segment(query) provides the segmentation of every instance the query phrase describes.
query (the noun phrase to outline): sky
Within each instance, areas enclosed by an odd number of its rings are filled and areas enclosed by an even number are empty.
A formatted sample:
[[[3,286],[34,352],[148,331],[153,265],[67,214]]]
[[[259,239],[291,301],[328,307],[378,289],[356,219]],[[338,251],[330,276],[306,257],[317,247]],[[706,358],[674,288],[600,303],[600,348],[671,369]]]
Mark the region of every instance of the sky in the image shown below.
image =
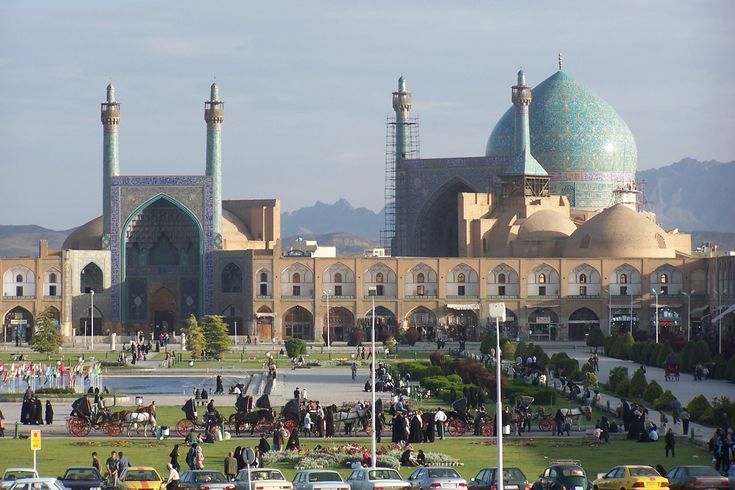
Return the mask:
[[[75,227],[101,214],[102,134],[99,111],[107,83],[114,82],[122,109],[120,129],[120,163],[122,175],[195,175],[204,173],[206,132],[202,105],[215,78],[226,106],[222,138],[224,199],[279,198],[284,212],[345,197],[354,206],[380,210],[384,204],[386,117],[392,113],[391,97],[401,73],[406,77],[420,123],[421,157],[481,156],[493,126],[510,105],[510,88],[520,67],[534,86],[557,71],[557,53],[562,52],[565,71],[610,103],[627,122],[637,141],[640,170],[668,165],[685,157],[725,161],[735,160],[735,36],[732,29],[735,1],[634,0],[609,2],[452,1],[352,2],[311,0],[307,2],[179,1],[39,1],[5,0],[0,5],[0,224],[35,224],[59,230]]]

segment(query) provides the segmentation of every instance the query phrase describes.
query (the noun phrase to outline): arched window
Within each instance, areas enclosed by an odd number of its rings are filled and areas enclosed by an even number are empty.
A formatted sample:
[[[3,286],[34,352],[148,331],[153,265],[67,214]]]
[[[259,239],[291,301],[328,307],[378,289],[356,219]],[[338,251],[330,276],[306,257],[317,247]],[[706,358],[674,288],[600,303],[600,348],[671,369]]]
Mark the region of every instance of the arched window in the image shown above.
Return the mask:
[[[16,281],[17,283],[21,283],[25,281],[23,281],[23,276],[20,274],[19,273],[16,277]]]
[[[49,283],[56,283],[57,281],[57,277],[56,273],[50,273],[49,278]]]
[[[460,283],[464,283],[466,282],[466,278],[464,273],[459,273],[457,276],[457,282]]]
[[[268,280],[268,274],[264,272],[260,274],[260,282],[267,282]]]
[[[540,273],[538,276],[538,283],[541,284],[545,284],[546,282],[546,276],[544,273]]]
[[[498,276],[498,283],[501,284],[505,284],[506,282],[506,274],[504,273],[500,273]]]
[[[337,283],[342,283],[342,274],[338,272],[334,274],[334,282]]]
[[[622,284],[626,284],[628,283],[628,279],[627,274],[623,273],[619,275],[619,283]]]
[[[384,282],[384,278],[383,273],[379,272],[378,272],[375,277],[375,282],[378,283],[382,283]]]
[[[301,275],[297,272],[293,274],[292,282],[295,283],[300,283],[301,281],[300,276]]]
[[[424,283],[425,281],[425,277],[423,273],[419,273],[418,275],[417,273],[416,282],[419,283]]]
[[[242,292],[242,273],[240,268],[233,263],[228,263],[222,271],[221,281],[222,291],[226,293],[231,293]]]
[[[664,273],[660,275],[660,284],[667,284],[669,281],[668,275],[665,273]]]
[[[101,269],[95,263],[91,262],[82,269],[80,276],[80,290],[84,293],[90,293],[91,291],[102,292],[103,288],[103,275]]]
[[[587,283],[587,278],[586,274],[583,273],[579,275],[579,283],[580,283],[584,284]]]

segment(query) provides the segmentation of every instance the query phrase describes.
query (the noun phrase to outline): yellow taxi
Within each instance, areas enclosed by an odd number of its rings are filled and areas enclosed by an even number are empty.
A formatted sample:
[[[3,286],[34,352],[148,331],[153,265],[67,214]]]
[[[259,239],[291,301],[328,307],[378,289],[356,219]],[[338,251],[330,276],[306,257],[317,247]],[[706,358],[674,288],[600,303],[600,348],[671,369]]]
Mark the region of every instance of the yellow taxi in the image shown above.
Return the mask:
[[[593,490],[621,490],[644,489],[650,490],[669,487],[668,479],[662,476],[652,466],[638,465],[621,465],[613,468],[600,478],[596,479],[592,483]]]
[[[117,489],[122,490],[159,490],[164,489],[165,485],[156,469],[152,467],[138,466],[132,466],[125,469],[118,479],[117,485]]]

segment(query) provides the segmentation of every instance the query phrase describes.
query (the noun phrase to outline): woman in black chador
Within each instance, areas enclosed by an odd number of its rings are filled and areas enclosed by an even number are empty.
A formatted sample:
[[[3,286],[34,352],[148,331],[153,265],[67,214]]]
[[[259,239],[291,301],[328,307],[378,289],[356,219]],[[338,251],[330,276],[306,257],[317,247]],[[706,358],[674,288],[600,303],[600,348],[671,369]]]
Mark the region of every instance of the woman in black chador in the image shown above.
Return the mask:
[[[47,425],[51,425],[53,422],[54,413],[52,405],[49,399],[46,401],[45,410],[45,421]]]

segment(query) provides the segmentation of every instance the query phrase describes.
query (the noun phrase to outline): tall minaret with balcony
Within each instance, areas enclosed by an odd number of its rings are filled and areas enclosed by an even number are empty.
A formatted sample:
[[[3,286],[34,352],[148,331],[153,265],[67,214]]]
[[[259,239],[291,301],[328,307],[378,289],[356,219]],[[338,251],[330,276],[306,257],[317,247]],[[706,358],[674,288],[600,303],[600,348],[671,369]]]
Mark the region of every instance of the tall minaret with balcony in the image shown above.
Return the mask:
[[[395,157],[396,165],[400,160],[411,157],[411,145],[409,128],[410,112],[412,108],[412,96],[411,92],[407,91],[405,78],[401,76],[398,81],[398,91],[393,93],[392,103],[395,114],[396,127],[395,150]]]
[[[216,239],[221,241],[221,226],[222,206],[221,183],[221,130],[224,117],[224,103],[219,100],[219,90],[216,82],[211,85],[210,92],[210,100],[205,101],[205,119],[207,126],[206,157],[206,175],[212,177],[213,224],[215,234],[220,237]]]
[[[106,101],[101,104],[101,121],[103,125],[103,223],[102,248],[108,249],[110,245],[111,219],[111,178],[119,175],[119,161],[118,144],[120,113],[120,103],[115,100],[115,88],[111,83],[107,87],[107,94]]]

